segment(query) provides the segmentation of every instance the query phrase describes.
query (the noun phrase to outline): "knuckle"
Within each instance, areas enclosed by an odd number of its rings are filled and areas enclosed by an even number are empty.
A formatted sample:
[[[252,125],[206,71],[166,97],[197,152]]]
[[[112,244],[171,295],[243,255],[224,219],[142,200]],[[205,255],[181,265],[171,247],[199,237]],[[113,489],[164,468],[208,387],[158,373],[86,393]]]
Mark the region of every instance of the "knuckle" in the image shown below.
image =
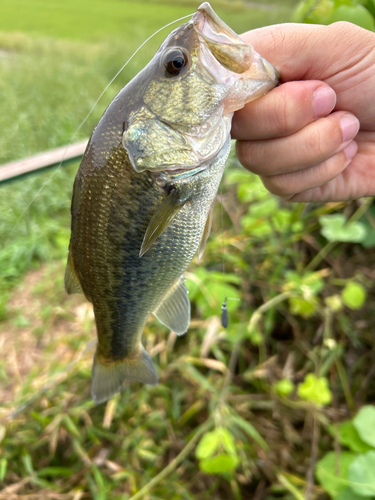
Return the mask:
[[[309,131],[307,145],[308,153],[320,157],[324,157],[331,148],[333,143],[333,137],[331,127],[329,127],[329,131],[326,126],[320,126],[319,122],[317,126],[312,127]]]
[[[291,133],[296,130],[298,121],[298,117],[296,115],[296,111],[293,99],[286,97],[280,100],[279,106],[274,108],[271,118],[273,122],[273,127],[279,135],[287,135]]]
[[[347,37],[349,32],[360,31],[358,26],[350,22],[346,21],[338,21],[334,23],[333,22],[332,28],[338,31],[340,35],[344,33]]]

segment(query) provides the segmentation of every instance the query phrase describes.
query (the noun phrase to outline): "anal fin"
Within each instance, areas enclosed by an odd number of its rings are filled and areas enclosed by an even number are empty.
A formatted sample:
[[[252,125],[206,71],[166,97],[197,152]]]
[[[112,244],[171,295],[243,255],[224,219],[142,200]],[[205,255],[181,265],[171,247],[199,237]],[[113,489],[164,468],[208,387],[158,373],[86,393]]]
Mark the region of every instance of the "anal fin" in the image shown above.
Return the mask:
[[[190,301],[188,295],[188,291],[185,285],[183,275],[174,286],[170,289],[160,305],[158,307],[153,313],[158,320],[178,335],[182,335],[187,331],[190,321]]]
[[[197,256],[198,260],[200,260],[204,252],[205,247],[212,228],[213,214],[215,199],[210,206],[205,226],[202,236],[202,238],[198,249]]]
[[[69,253],[65,272],[65,276],[64,281],[65,285],[65,289],[68,294],[83,293],[82,288],[80,284],[74,268],[74,265],[71,253]]]
[[[95,353],[92,372],[91,389],[92,398],[97,404],[107,400],[122,389],[123,385],[126,380],[136,380],[145,384],[156,385],[158,382],[158,377],[151,359],[149,355],[142,345],[140,345],[138,353],[133,356],[119,360],[111,361],[104,359],[97,353]]]
[[[147,228],[140,251],[140,257],[142,257],[157,239],[166,229],[187,201],[180,202],[178,191],[173,189],[168,196],[157,209],[151,219]]]

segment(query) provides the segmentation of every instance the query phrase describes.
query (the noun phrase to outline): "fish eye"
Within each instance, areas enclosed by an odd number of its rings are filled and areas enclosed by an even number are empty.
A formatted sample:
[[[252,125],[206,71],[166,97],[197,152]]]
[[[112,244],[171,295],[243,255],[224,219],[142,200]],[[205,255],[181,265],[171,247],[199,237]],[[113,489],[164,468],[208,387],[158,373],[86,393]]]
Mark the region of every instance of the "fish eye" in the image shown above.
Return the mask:
[[[175,48],[177,49],[173,49],[167,53],[164,59],[164,65],[166,70],[164,75],[167,77],[172,77],[180,75],[183,70],[188,64],[188,56],[183,50]]]

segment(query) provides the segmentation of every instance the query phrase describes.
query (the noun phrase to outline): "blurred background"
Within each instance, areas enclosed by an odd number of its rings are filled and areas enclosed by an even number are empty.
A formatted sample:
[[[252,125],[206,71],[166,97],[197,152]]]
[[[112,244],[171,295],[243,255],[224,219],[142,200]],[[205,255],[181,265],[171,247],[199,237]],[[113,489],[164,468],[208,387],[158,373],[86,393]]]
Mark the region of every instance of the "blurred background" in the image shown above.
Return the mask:
[[[201,262],[193,261],[186,274],[192,307],[192,322],[188,333],[179,339],[155,320],[147,323],[143,341],[159,372],[160,384],[154,387],[131,383],[106,404],[96,406],[90,398],[90,379],[96,332],[91,306],[80,295],[66,296],[63,279],[70,234],[70,198],[79,161],[0,184],[0,499],[122,499],[239,499],[322,499],[355,500],[375,497],[375,390],[374,281],[375,212],[371,198],[348,203],[285,205],[267,192],[258,178],[244,170],[231,153],[215,209],[213,230]],[[102,91],[139,45],[160,27],[195,10],[200,2],[187,1],[57,0],[0,0],[0,165],[87,138],[112,98],[148,62],[172,26],[150,40],[114,81],[80,128]],[[326,23],[345,18],[373,30],[373,0],[362,2],[347,0],[245,2],[240,0],[212,0],[213,9],[238,33],[269,24],[291,21]],[[221,305],[227,295],[229,326],[225,330],[220,323]]]

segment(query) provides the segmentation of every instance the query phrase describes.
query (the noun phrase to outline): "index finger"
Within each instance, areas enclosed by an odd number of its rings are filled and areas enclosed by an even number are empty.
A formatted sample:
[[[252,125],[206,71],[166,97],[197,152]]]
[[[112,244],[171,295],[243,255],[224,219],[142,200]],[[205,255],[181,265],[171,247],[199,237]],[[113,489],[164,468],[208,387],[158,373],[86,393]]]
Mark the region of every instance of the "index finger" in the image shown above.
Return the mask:
[[[299,82],[288,82],[276,88],[264,96],[248,104],[234,114],[231,134],[233,139],[246,140],[260,140],[286,136],[299,130],[319,117],[325,116],[333,110],[336,102],[336,94],[329,86],[320,81],[301,81]]]
[[[281,72],[281,82],[297,80],[326,80],[342,69],[343,61],[343,52],[347,51],[345,65],[354,65],[362,60],[366,56],[369,47],[373,46],[374,34],[355,25],[347,22],[339,22],[326,26],[320,25],[288,23],[261,28],[244,33],[240,36],[245,42],[251,44],[255,50],[276,67]]]

